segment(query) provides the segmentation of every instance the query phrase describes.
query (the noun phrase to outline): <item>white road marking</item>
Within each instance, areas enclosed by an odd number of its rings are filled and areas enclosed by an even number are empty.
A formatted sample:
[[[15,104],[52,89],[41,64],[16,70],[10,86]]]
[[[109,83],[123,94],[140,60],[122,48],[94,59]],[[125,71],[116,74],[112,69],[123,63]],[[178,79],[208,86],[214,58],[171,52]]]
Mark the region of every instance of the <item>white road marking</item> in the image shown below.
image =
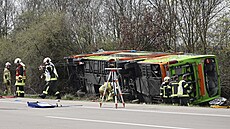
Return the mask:
[[[158,113],[167,114],[182,115],[200,116],[216,117],[223,117],[230,118],[230,115],[216,114],[210,114],[196,113],[176,112],[161,111],[151,110],[143,110],[133,109],[117,108],[119,109],[111,108],[105,108],[86,106],[80,106],[79,108],[93,109],[102,110],[108,110],[121,111],[136,112],[152,113]],[[9,103],[13,103],[24,104],[26,103],[20,100],[12,101],[5,100],[1,100],[0,102]]]
[[[14,103],[21,104],[25,104],[25,102],[23,102],[20,100],[11,101],[7,100],[0,100],[1,103]]]
[[[84,106],[80,108],[94,109],[103,110],[108,110],[121,111],[136,112],[152,113],[157,113],[168,114],[181,115],[185,115],[198,116],[202,116],[217,117],[225,117],[229,118],[230,116],[230,115],[216,114],[208,114],[198,113],[194,113],[178,112],[172,112],[164,111],[148,110],[144,110],[130,109],[126,109],[122,108],[122,109],[117,108],[119,109],[111,108],[105,108],[101,107],[103,108],[97,107],[90,107]]]
[[[48,118],[58,119],[65,120],[81,121],[89,122],[102,123],[112,124],[123,125],[136,126],[145,127],[158,128],[173,129],[193,129],[191,128],[178,127],[168,126],[152,125],[147,124],[135,123],[130,123],[115,121],[110,121],[98,120],[88,119],[72,118],[66,117],[50,116],[45,116]]]

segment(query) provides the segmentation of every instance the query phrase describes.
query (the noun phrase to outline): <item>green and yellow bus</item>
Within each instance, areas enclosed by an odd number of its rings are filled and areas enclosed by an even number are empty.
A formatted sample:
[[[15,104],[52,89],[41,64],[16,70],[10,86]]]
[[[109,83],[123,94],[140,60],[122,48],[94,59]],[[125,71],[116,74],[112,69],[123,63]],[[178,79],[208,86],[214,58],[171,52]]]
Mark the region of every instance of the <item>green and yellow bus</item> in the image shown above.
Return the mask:
[[[148,97],[153,98],[159,94],[159,88],[162,81],[165,76],[172,77],[176,75],[181,79],[184,74],[188,76],[188,81],[189,85],[191,85],[193,89],[192,94],[192,104],[198,104],[210,101],[220,96],[220,81],[218,69],[218,64],[215,55],[168,55],[160,57],[153,58],[149,58],[143,61],[138,62],[140,66],[142,72],[142,76],[137,79],[137,85],[138,89]]]
[[[189,83],[193,88],[192,96],[193,98],[192,104],[198,104],[210,101],[211,100],[220,96],[220,82],[218,70],[218,65],[216,57],[213,55],[188,55],[181,53],[172,53],[152,52],[129,50],[124,50],[120,51],[107,51],[98,53],[77,55],[66,58],[72,72],[70,72],[75,74],[75,78],[73,78],[73,84],[76,84],[76,90],[82,89],[84,91],[88,94],[98,94],[98,89],[106,80],[109,72],[104,69],[108,67],[110,62],[111,64],[111,59],[114,59],[115,67],[123,68],[119,72],[120,82],[123,90],[128,92],[133,97],[128,97],[131,99],[138,99],[143,102],[152,103],[159,96],[160,88],[163,79],[167,76],[171,77],[177,75],[181,79],[184,74],[188,75]],[[79,82],[81,83],[75,83],[75,81]]]

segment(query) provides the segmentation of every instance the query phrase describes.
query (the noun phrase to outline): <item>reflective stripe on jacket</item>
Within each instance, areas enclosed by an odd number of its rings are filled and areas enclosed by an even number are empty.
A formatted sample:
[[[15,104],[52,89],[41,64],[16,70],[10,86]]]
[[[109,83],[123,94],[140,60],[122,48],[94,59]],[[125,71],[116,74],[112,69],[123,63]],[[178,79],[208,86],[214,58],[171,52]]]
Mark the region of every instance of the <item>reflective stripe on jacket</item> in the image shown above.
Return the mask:
[[[8,82],[6,81],[11,81],[11,74],[8,68],[4,68],[3,77],[3,83],[6,84]]]
[[[172,90],[172,94],[171,97],[176,97],[178,93],[178,89],[179,83],[176,81],[171,81],[173,82],[169,82],[171,83],[169,84]]]
[[[16,71],[16,80],[15,85],[17,85],[24,86],[25,84],[26,74],[25,65],[22,63],[21,63],[17,66]]]
[[[46,81],[57,80],[58,76],[56,69],[53,63],[50,62],[50,63],[45,66],[46,70],[45,68],[45,73],[44,74],[46,78],[45,79]]]
[[[179,97],[188,97],[189,96],[187,92],[186,87],[188,87],[188,85],[186,81],[185,80],[181,80],[179,83],[178,89],[178,93],[177,93]]]

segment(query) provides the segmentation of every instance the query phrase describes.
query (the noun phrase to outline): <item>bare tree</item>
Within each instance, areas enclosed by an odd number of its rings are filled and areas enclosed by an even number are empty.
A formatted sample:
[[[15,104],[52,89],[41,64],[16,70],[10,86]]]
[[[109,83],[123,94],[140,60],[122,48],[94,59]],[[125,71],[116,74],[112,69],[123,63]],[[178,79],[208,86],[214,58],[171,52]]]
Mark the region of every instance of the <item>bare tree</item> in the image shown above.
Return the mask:
[[[177,20],[178,28],[180,32],[180,36],[181,42],[185,45],[187,52],[192,52],[194,53],[197,48],[202,48],[200,52],[205,53],[203,54],[207,53],[207,34],[211,20],[224,8],[219,8],[220,3],[221,5],[221,0],[203,0],[199,1],[183,0],[178,0],[176,4],[178,11]]]
[[[13,27],[12,26],[13,21],[12,21],[15,14],[14,15],[15,11],[15,5],[14,1],[4,0],[0,0],[0,15],[1,13],[0,20],[0,36],[6,38],[7,38],[9,31],[11,31]]]

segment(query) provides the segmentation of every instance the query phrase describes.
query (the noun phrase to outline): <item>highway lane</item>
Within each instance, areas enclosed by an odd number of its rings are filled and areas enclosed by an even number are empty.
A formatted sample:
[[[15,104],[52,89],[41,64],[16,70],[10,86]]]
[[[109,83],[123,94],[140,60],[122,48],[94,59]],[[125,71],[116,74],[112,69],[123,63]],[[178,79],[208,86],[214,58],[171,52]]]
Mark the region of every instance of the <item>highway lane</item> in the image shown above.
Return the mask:
[[[230,109],[218,109],[195,107],[168,106],[164,105],[156,105],[134,104],[126,104],[125,108],[120,104],[118,109],[115,109],[114,103],[104,103],[100,109],[98,102],[72,101],[62,101],[63,107],[52,108],[48,109],[34,108],[28,107],[26,102],[31,101],[29,102],[39,101],[51,103],[55,103],[55,101],[46,99],[46,100],[23,98],[13,98],[11,99],[0,99],[0,129],[69,129],[116,129],[120,128],[129,129],[225,129],[229,128],[230,124]]]

